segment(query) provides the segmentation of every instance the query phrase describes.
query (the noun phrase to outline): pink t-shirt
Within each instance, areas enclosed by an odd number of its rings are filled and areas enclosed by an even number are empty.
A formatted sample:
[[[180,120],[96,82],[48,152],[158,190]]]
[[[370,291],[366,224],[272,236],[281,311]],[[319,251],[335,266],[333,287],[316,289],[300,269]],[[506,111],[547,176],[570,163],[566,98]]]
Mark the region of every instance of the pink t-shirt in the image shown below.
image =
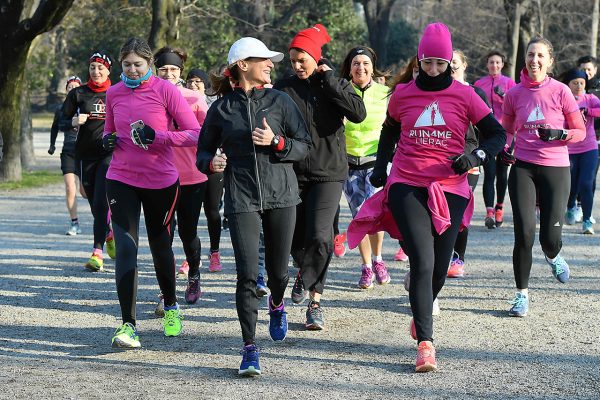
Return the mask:
[[[502,124],[503,108],[504,98],[495,92],[493,88],[497,87],[505,94],[517,84],[512,79],[503,75],[492,76],[488,75],[481,78],[474,83],[474,85],[482,89],[486,95],[492,107],[493,114],[498,121]]]
[[[388,184],[399,182],[421,187],[428,187],[435,182],[439,183],[444,191],[470,198],[470,189],[467,182],[467,174],[457,175],[451,167],[452,162],[447,157],[464,153],[465,135],[470,123],[476,124],[491,111],[472,88],[455,81],[445,90],[431,92],[420,90],[412,80],[411,82],[397,86],[390,100],[388,112],[391,117],[401,123],[402,132],[392,164]]]
[[[512,134],[516,133],[515,150],[514,155],[516,159],[530,163],[545,166],[551,166],[566,167],[570,166],[566,141],[557,140],[548,142],[540,140],[537,129],[541,127],[546,128],[563,129],[567,128],[565,116],[578,110],[578,106],[572,93],[568,87],[560,82],[548,77],[541,83],[531,83],[526,74],[521,73],[521,82],[506,94],[503,112],[506,117],[510,116],[514,121],[513,126],[505,126],[508,140],[512,140]]]
[[[108,89],[106,97],[106,116],[104,135],[116,132],[118,139],[106,177],[137,187],[151,189],[160,189],[170,186],[178,180],[179,174],[174,164],[172,146],[197,146],[200,128],[198,121],[188,104],[175,85],[168,81],[152,76],[149,80],[135,89],[130,89],[120,82]],[[144,150],[133,143],[130,133],[131,129],[130,124],[139,120],[153,128],[156,134],[153,143],[148,146],[148,150]],[[168,130],[172,119],[176,119],[179,131]]]
[[[592,94],[584,94],[575,99],[576,100],[580,109],[585,108],[587,109],[587,116],[585,120],[586,134],[585,138],[582,142],[568,143],[568,148],[569,154],[579,154],[594,150],[598,148],[598,145],[596,139],[594,125],[594,117],[600,117],[600,99]]]
[[[199,171],[195,165],[196,161],[197,144],[189,147],[173,147],[174,158],[174,162],[179,174],[180,185],[190,185],[200,183],[207,181],[207,176]],[[187,102],[200,125],[202,127],[208,108],[204,96],[200,96],[197,92],[193,91],[182,86],[177,87]],[[178,129],[174,124],[170,122],[169,129],[174,131]]]

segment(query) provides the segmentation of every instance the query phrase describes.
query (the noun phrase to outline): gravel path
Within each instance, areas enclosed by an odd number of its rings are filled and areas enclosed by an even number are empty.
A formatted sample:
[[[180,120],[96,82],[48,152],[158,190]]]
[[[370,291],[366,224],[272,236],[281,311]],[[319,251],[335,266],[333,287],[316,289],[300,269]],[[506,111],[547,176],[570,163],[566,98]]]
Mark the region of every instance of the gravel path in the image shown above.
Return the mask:
[[[510,207],[504,228],[490,231],[481,226],[484,212],[479,189],[475,220],[467,252],[467,277],[448,281],[440,296],[441,316],[434,317],[439,373],[414,374],[415,343],[408,335],[410,308],[401,280],[408,266],[404,263],[388,261],[393,283],[366,291],[357,290],[359,256],[356,250],[332,262],[324,302],[326,331],[308,332],[303,329],[305,307],[288,305],[290,328],[287,340],[277,345],[268,339],[268,317],[264,298],[257,328],[263,376],[257,379],[238,379],[240,332],[234,305],[235,269],[228,233],[222,237],[223,273],[208,274],[205,261],[203,280],[204,297],[194,306],[184,307],[184,333],[178,338],[163,338],[160,321],[152,315],[158,292],[144,229],[142,229],[138,302],[139,331],[143,349],[136,351],[113,351],[110,346],[111,334],[119,322],[112,261],[106,262],[106,272],[93,274],[82,267],[91,249],[91,223],[89,209],[83,199],[79,202],[83,234],[75,237],[64,236],[67,220],[61,184],[33,190],[0,191],[0,398],[165,398],[269,398],[376,399],[382,398],[600,399],[600,325],[597,321],[600,314],[600,236],[581,236],[579,226],[567,226],[564,235],[564,254],[572,269],[572,280],[564,286],[553,279],[536,242],[532,272],[530,315],[525,319],[508,318],[507,312],[514,289],[511,259],[513,234]],[[58,157],[42,156],[47,147],[46,133],[36,135],[36,150],[40,156],[39,165],[58,167]],[[384,260],[392,260],[397,247],[393,240],[385,239]],[[345,229],[351,217],[343,200],[341,227]],[[203,219],[200,229],[202,244],[209,242]],[[179,263],[184,254],[177,238],[175,252]],[[179,292],[182,297],[185,284],[179,280]]]

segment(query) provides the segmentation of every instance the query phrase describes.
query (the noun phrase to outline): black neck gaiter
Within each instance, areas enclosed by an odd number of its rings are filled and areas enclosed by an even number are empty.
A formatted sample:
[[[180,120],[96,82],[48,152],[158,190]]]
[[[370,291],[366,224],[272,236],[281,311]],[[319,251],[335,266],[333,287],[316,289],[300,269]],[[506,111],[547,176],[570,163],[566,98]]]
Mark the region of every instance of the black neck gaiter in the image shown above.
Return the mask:
[[[419,62],[419,73],[415,81],[418,88],[424,91],[439,91],[448,88],[452,84],[453,80],[451,76],[451,70],[450,66],[441,74],[435,77],[429,76],[421,67]]]

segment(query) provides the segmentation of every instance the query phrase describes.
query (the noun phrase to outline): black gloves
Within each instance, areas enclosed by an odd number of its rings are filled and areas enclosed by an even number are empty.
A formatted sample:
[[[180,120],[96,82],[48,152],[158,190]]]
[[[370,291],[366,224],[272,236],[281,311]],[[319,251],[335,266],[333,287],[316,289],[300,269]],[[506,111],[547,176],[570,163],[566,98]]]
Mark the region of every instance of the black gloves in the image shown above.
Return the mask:
[[[565,140],[567,137],[567,130],[563,129],[554,129],[542,128],[538,128],[538,130],[539,138],[544,141]]]
[[[113,151],[116,146],[117,139],[117,135],[115,131],[113,133],[103,136],[102,141],[102,145],[105,151]]]
[[[149,144],[152,144],[155,138],[155,131],[149,125],[144,125],[143,128],[137,128],[131,130],[131,136],[134,143],[145,150],[147,150]]]
[[[452,168],[456,174],[460,175],[466,173],[471,169],[477,167],[482,164],[484,160],[473,153],[481,150],[476,150],[470,154],[463,153],[463,154],[448,157],[448,159],[452,161]]]
[[[510,148],[508,145],[505,145],[504,149],[499,153],[499,157],[501,162],[505,165],[510,166],[508,165],[512,165],[516,162],[516,158],[514,157]]]
[[[387,178],[387,172],[385,168],[379,168],[375,167],[369,179],[372,185],[377,188],[382,187],[386,184]]]
[[[50,145],[49,149],[48,150],[48,154],[53,155],[56,149],[55,145]]]
[[[505,95],[505,93],[500,86],[495,86],[493,90],[494,90],[494,94],[495,93],[499,96],[503,98]]]
[[[319,66],[323,64],[327,65],[331,70],[334,70],[334,67],[330,60],[326,58],[322,58],[318,61],[317,65]]]

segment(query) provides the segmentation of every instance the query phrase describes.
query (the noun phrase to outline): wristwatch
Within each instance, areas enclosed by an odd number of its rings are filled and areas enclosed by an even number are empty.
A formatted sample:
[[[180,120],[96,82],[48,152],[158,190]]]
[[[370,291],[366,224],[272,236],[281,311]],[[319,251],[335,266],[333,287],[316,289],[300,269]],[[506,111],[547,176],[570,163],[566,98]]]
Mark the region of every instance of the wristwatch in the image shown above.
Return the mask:
[[[473,153],[475,156],[479,158],[482,164],[485,162],[486,158],[486,154],[484,150],[478,149],[476,150],[474,150]]]
[[[276,147],[278,146],[280,142],[281,136],[277,134],[277,135],[274,136],[271,143],[271,146]]]

